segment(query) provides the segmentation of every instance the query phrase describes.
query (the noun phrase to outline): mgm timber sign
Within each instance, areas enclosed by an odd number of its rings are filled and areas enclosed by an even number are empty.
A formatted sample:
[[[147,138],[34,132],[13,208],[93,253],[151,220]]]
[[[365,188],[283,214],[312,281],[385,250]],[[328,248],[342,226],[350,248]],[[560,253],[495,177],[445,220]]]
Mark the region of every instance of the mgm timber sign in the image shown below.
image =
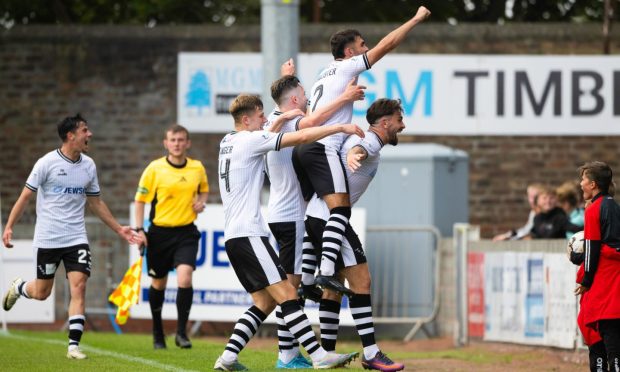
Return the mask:
[[[620,56],[519,56],[394,54],[387,57],[359,76],[359,84],[367,86],[366,99],[355,104],[353,122],[365,128],[365,111],[374,100],[382,97],[397,98],[402,100],[407,128],[405,133],[435,135],[620,135]],[[226,132],[232,130],[232,123],[226,111],[227,103],[238,94],[244,92],[257,94],[261,91],[262,77],[261,54],[254,53],[180,53],[179,59],[177,109],[179,122],[194,131],[205,132]],[[304,86],[309,89],[316,78],[332,59],[329,54],[299,54],[298,59],[298,74]]]

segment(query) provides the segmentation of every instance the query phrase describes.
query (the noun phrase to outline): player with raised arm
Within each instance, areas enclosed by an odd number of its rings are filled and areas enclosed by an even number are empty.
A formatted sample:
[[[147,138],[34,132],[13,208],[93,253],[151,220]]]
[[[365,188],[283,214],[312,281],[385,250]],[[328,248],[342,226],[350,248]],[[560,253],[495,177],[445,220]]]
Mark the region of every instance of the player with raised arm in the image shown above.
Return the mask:
[[[347,174],[349,183],[351,204],[355,204],[365,191],[377,172],[380,160],[380,152],[386,143],[396,146],[398,142],[398,135],[405,127],[400,100],[380,99],[373,103],[367,111],[367,120],[370,125],[365,137],[350,136],[345,142],[341,150],[342,160],[348,164]],[[381,351],[375,341],[375,336],[370,289],[371,279],[367,261],[360,241],[349,225],[345,230],[342,248],[337,258],[336,268],[347,280],[355,295],[350,298],[349,305],[355,325],[363,345],[363,355],[362,364],[364,368],[385,371],[398,371],[404,368],[403,364],[394,362]],[[306,284],[312,284],[315,268],[311,264],[316,258],[313,247],[320,247],[322,238],[329,215],[329,209],[322,199],[315,197],[310,202],[307,209],[306,228],[311,244],[304,245],[302,281]],[[341,296],[336,292],[326,288],[320,304],[321,344],[327,350],[335,350],[341,302]]]
[[[348,225],[351,212],[347,179],[339,152],[346,135],[338,133],[311,144],[298,146],[294,151],[294,163],[305,199],[309,200],[315,193],[325,201],[331,213],[322,240],[322,255],[319,274],[316,279],[316,284],[350,295],[352,292],[340,283],[334,276],[334,267],[345,229]],[[362,72],[369,69],[388,53],[398,46],[415,26],[429,17],[430,13],[428,9],[422,6],[412,18],[388,34],[372,49],[368,48],[359,31],[350,29],[338,32],[332,36],[330,41],[332,53],[335,59],[329,66],[320,73],[318,79],[311,89],[310,107],[312,112],[328,104],[341,94],[351,79],[355,79]],[[323,125],[329,126],[335,123],[350,122],[352,117],[353,103],[342,106]]]
[[[109,227],[124,239],[133,244],[141,243],[140,237],[127,226],[121,226],[112,215],[108,208],[101,198],[96,168],[94,160],[86,155],[92,135],[84,118],[78,114],[73,117],[67,117],[57,125],[58,134],[63,142],[60,148],[46,154],[36,162],[22,192],[11,211],[2,236],[4,247],[12,248],[11,240],[14,226],[22,215],[31,197],[36,193],[36,220],[33,245],[36,250],[36,279],[28,281],[16,278],[4,296],[2,305],[5,311],[9,311],[20,297],[42,301],[48,298],[53,288],[55,273],[62,260],[69,283],[70,299],[68,311],[69,335],[69,344],[66,356],[70,359],[83,359],[87,357],[79,348],[85,322],[85,295],[86,283],[91,271],[91,255],[86,230],[84,214],[87,201],[91,210]]]
[[[267,172],[270,182],[267,222],[279,246],[279,257],[288,279],[294,288],[298,288],[301,281],[302,243],[305,231],[304,222],[306,202],[303,198],[292,163],[292,146],[267,153]],[[318,126],[342,105],[364,97],[364,87],[351,84],[337,100],[307,116],[299,115],[285,121],[280,126],[277,120],[284,113],[294,110],[305,111],[307,107],[307,100],[304,89],[297,77],[286,74],[271,85],[271,94],[277,106],[268,117],[268,123],[265,128],[275,129],[279,126],[279,132],[284,133],[292,132],[304,128]],[[299,353],[299,345],[286,326],[279,305],[275,311],[278,324],[278,336],[279,354],[276,368],[311,368],[312,364]],[[321,293],[316,297],[320,298]]]
[[[229,109],[235,123],[235,130],[224,137],[220,144],[219,161],[219,185],[225,216],[225,248],[231,264],[242,285],[251,296],[254,303],[238,321],[223,353],[215,363],[214,369],[231,371],[247,369],[238,362],[238,354],[255,334],[259,326],[279,303],[287,327],[309,354],[314,368],[320,369],[344,366],[356,357],[358,353],[346,354],[328,353],[319,345],[308,320],[299,303],[296,291],[290,283],[274,250],[269,243],[268,234],[260,209],[260,192],[264,179],[264,155],[270,151],[278,151],[283,148],[311,142],[332,134],[341,133],[364,135],[360,128],[352,124],[310,128],[288,133],[278,133],[262,130],[266,121],[261,100],[256,96],[243,94],[234,99]],[[299,115],[299,110],[292,110],[281,115],[285,120]]]

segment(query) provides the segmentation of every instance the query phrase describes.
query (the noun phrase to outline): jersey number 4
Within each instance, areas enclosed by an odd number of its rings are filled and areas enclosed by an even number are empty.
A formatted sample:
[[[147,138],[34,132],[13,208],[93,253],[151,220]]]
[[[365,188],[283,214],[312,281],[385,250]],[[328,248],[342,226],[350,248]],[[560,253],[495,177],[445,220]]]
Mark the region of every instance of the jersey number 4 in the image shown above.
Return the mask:
[[[226,192],[230,192],[229,172],[230,164],[230,159],[226,159],[225,161],[220,161],[219,168],[219,177],[225,181],[225,186]]]

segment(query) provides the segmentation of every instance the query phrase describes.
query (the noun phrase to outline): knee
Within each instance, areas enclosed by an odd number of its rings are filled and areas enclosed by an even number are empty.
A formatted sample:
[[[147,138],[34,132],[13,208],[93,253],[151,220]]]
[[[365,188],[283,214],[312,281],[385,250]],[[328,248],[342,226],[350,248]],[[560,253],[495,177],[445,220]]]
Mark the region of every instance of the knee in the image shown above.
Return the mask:
[[[275,308],[277,304],[276,301],[272,298],[264,298],[255,302],[255,306],[259,308],[263,313],[267,315],[271,313]]]

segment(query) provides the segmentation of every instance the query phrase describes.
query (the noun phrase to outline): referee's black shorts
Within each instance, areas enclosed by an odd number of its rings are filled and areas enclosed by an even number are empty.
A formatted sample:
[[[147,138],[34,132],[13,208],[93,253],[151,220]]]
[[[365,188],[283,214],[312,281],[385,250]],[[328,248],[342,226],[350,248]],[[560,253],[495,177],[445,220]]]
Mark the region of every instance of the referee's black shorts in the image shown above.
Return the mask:
[[[148,275],[154,278],[163,278],[167,276],[169,271],[181,264],[186,264],[196,268],[196,259],[198,251],[198,243],[200,238],[200,234],[196,226],[193,223],[188,225],[177,227],[163,227],[151,225],[147,233],[148,246],[146,252]]]

